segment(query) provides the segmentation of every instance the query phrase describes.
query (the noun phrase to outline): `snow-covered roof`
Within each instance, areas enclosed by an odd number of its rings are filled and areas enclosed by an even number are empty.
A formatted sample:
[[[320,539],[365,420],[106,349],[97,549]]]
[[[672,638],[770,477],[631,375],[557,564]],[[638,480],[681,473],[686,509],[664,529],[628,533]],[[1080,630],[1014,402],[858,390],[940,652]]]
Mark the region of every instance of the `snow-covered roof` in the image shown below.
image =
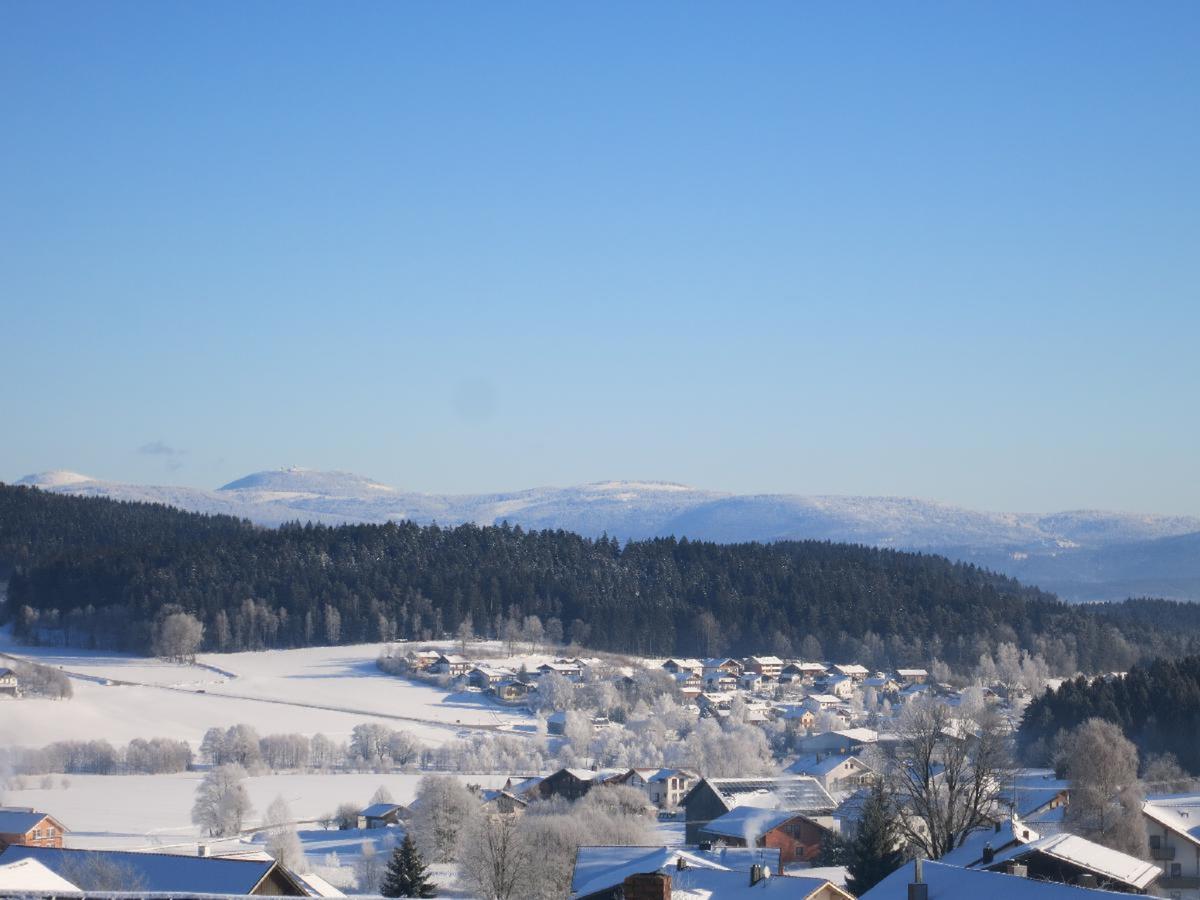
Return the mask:
[[[312,872],[294,876],[308,892],[310,896],[327,898],[332,897],[342,897],[347,896],[319,875]]]
[[[32,859],[23,859],[15,862],[4,864],[0,863],[0,891],[79,891],[78,887],[36,860]]]
[[[977,829],[968,834],[961,845],[943,856],[940,861],[947,864],[963,866],[971,866],[981,862],[986,848],[990,845],[993,851],[999,853],[1011,847],[1037,840],[1043,836],[1016,817],[1010,817],[994,826]]]
[[[0,667],[0,678],[10,677],[16,677],[16,673],[12,669],[5,667]]]
[[[756,656],[750,657],[750,661],[759,665],[782,666],[783,664],[783,660],[776,656]]]
[[[872,729],[864,727],[854,727],[856,728],[839,729],[832,732],[837,735],[850,740],[865,743],[876,743],[879,739],[879,733]]]
[[[7,807],[8,808],[0,808],[0,833],[9,834],[23,834],[36,827],[45,819],[50,818],[58,825],[57,821],[45,814],[32,809]]]
[[[1194,793],[1185,794],[1155,795],[1148,796],[1142,810],[1146,816],[1185,838],[1200,847],[1200,794]]]
[[[664,667],[670,663],[682,668],[702,668],[703,664],[700,660],[692,658],[668,658],[663,664]]]
[[[831,694],[810,694],[807,699],[811,700],[819,704],[824,705],[828,704],[835,705],[842,703],[842,698],[836,696]]]
[[[851,675],[849,674],[866,675],[870,674],[867,668],[859,664],[838,664],[833,667],[842,674]]]
[[[928,886],[928,900],[1027,900],[1087,900],[1094,897],[1109,900],[1128,898],[1127,894],[1038,880],[979,869],[970,869],[929,861],[923,861],[923,880]],[[913,881],[914,863],[907,863],[861,896],[861,900],[907,900],[909,884]]]
[[[747,873],[723,871],[708,869],[686,869],[682,871],[671,871],[672,886],[671,897],[675,900],[755,900],[778,897],[783,900],[808,900],[831,888],[831,883],[819,878],[784,876],[767,876],[751,886]],[[853,896],[832,885],[832,890],[839,892],[837,896],[848,898]]]
[[[779,848],[739,848],[719,847],[705,851],[694,847],[602,846],[583,846],[577,851],[571,886],[572,897],[590,893],[621,882],[630,874],[657,871],[666,866],[674,873],[679,856],[684,856],[688,866],[716,871],[729,871],[741,874],[748,873],[751,865],[764,864],[774,873],[780,870],[781,859]]]
[[[719,863],[685,849],[668,847],[580,847],[577,853],[571,888],[572,896],[587,895],[621,883],[630,875],[659,871],[669,867],[675,870],[681,857],[688,866],[729,871]]]
[[[778,809],[799,812],[820,812],[832,810],[836,805],[824,788],[813,777],[798,775],[785,776],[707,779],[707,783],[721,798],[729,809],[739,806],[752,806],[767,809]]]
[[[1095,873],[1106,879],[1123,883],[1142,890],[1164,873],[1160,867],[1070,833],[1061,833],[1016,846],[997,854],[991,865],[998,865],[1009,860],[1018,860],[1032,854],[1041,854]]]
[[[896,670],[897,675],[904,677],[921,677],[928,676],[929,673],[924,668],[901,668]]]
[[[745,839],[748,845],[753,845],[761,836],[798,816],[797,812],[764,809],[747,805],[737,807],[703,826],[702,831],[715,836]]]
[[[361,811],[360,815],[369,818],[375,818],[385,816],[404,807],[400,804],[386,802],[371,805]]]
[[[844,763],[850,763],[851,767],[868,772],[872,770],[856,756],[849,754],[833,754],[819,759],[815,753],[800,757],[787,767],[786,771],[791,773],[819,777],[826,775],[835,770]]]
[[[97,851],[12,845],[0,853],[0,863],[16,862],[25,859],[34,859],[58,874],[69,868],[74,860],[82,859],[94,853],[134,872],[146,891],[234,894],[249,894],[276,866],[273,860],[264,861],[129,851]]]

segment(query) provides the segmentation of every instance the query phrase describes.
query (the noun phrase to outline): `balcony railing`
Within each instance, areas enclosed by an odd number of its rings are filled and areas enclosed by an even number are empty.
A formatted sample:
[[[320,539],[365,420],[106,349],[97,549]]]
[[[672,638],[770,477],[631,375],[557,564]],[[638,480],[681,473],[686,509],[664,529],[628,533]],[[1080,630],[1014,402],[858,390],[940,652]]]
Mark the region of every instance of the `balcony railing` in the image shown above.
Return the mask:
[[[1151,847],[1151,858],[1155,860],[1174,860],[1176,855],[1176,848],[1172,846]]]

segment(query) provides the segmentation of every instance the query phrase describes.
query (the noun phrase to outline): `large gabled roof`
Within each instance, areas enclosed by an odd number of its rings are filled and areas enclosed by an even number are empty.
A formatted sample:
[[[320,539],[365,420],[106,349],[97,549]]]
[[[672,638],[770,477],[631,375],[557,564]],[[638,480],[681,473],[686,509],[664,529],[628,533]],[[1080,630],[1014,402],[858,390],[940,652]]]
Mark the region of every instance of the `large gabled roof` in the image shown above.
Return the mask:
[[[0,854],[0,865],[31,858],[60,875],[65,875],[75,865],[86,860],[90,854],[96,854],[135,873],[141,884],[141,889],[154,892],[237,894],[249,894],[270,875],[277,865],[273,860],[255,860],[177,855],[161,853],[33,847],[13,845]]]
[[[717,794],[728,810],[743,805],[769,809],[790,810],[796,812],[818,813],[831,811],[836,805],[824,788],[813,777],[797,775],[706,779],[694,787],[682,800],[685,804],[692,795],[706,785]]]
[[[1010,860],[1018,860],[1034,854],[1040,854],[1094,873],[1109,881],[1120,882],[1142,891],[1164,873],[1160,867],[1070,833],[1060,833],[1012,847],[1001,853],[997,853],[990,866],[998,866]]]
[[[780,870],[780,852],[778,848],[741,848],[719,847],[704,851],[693,847],[608,846],[581,846],[576,854],[571,887],[572,896],[592,893],[623,881],[628,875],[659,870],[661,863],[672,869],[681,855],[689,866],[717,871],[748,872],[751,865],[764,864],[774,873]]]
[[[1200,794],[1150,795],[1143,804],[1143,812],[1146,816],[1183,837],[1193,844],[1200,846]]]
[[[1022,877],[984,870],[963,868],[930,861],[923,861],[923,880],[928,886],[928,900],[1062,900],[1115,900],[1129,897],[1128,893],[1120,893]],[[861,900],[907,900],[909,884],[914,880],[914,863],[907,863],[861,896]]]

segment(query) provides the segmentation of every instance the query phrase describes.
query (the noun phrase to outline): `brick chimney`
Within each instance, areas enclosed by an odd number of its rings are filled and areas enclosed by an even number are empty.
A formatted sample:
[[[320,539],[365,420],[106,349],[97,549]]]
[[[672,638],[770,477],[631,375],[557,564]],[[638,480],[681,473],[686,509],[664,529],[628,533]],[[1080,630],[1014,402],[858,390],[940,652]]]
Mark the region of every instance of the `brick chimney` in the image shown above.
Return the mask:
[[[672,880],[670,875],[657,872],[629,875],[623,883],[623,894],[624,900],[671,900],[672,894]]]

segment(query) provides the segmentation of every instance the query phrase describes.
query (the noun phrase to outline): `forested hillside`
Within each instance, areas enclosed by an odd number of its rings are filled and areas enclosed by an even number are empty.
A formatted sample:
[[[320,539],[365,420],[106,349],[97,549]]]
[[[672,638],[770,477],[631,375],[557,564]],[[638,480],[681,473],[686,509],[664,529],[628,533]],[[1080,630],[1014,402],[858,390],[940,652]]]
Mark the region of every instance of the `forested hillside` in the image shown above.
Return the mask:
[[[1094,717],[1115,722],[1138,747],[1144,759],[1155,754],[1173,753],[1186,770],[1200,775],[1200,745],[1196,739],[1200,731],[1200,656],[1176,660],[1157,659],[1148,665],[1132,667],[1124,676],[1092,679],[1080,678],[1064,682],[1056,691],[1048,690],[1027,707],[1019,733],[1019,743],[1027,759],[1038,764],[1047,761],[1059,731],[1068,731]]]
[[[1126,621],[1124,638],[1102,609],[1075,609],[1013,580],[934,556],[819,542],[727,545],[660,539],[625,544],[558,531],[528,532],[508,526],[439,528],[407,524],[263,529],[229,518],[200,516],[159,507],[52,495],[29,489],[0,487],[0,559],[14,563],[5,613],[20,637],[146,651],[155,620],[178,608],[193,613],[205,623],[207,648],[229,650],[413,638],[452,633],[469,617],[475,634],[497,636],[508,622],[536,614],[551,633],[597,648],[650,654],[771,652],[863,660],[878,665],[939,659],[972,666],[987,647],[1006,640],[1039,652],[1058,670],[1116,668],[1148,654],[1177,655],[1197,648],[1192,632],[1166,632],[1145,621]]]

